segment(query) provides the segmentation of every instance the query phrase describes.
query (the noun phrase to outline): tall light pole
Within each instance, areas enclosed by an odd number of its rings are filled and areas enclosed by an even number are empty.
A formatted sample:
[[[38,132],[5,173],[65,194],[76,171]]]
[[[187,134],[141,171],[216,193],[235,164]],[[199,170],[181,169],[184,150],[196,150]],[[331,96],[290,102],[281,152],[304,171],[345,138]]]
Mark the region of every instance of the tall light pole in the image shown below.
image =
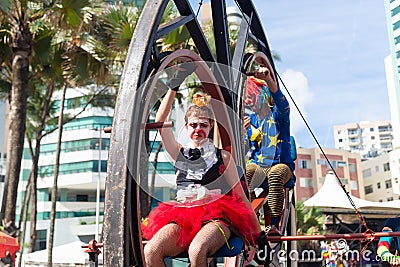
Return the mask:
[[[100,207],[100,191],[101,171],[101,162],[102,142],[102,131],[101,127],[93,129],[96,131],[98,131],[100,132],[99,137],[99,146],[98,165],[98,177],[97,182],[96,201],[96,216],[95,221],[96,219],[95,235],[95,239],[98,243],[100,241],[99,238],[99,227]]]

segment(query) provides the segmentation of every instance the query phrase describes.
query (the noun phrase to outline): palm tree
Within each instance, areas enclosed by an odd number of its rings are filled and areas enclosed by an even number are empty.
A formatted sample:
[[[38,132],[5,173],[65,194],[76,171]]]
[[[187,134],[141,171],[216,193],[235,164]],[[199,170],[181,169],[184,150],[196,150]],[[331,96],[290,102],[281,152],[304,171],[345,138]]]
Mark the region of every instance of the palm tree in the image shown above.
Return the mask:
[[[7,157],[7,171],[5,179],[5,190],[0,215],[1,220],[0,223],[11,227],[15,227],[17,191],[19,180],[25,133],[25,126],[29,72],[29,65],[32,48],[33,35],[30,28],[30,15],[34,8],[28,8],[29,1],[16,1],[6,0],[1,2],[0,11],[0,21],[3,31],[7,31],[8,37],[5,41],[11,49],[11,65],[8,61],[5,68],[1,67],[3,75],[7,70],[13,79],[6,81],[11,84],[9,98],[10,107],[9,118],[11,122],[8,135],[9,135]]]
[[[324,224],[324,216],[321,212],[317,207],[306,208],[302,202],[296,202],[296,209],[297,229],[297,233],[300,235],[309,234],[307,235],[316,234],[322,234],[325,232],[323,228]],[[315,251],[320,251],[320,246],[319,242],[313,241],[299,241],[298,244],[301,251],[307,248],[314,248]]]

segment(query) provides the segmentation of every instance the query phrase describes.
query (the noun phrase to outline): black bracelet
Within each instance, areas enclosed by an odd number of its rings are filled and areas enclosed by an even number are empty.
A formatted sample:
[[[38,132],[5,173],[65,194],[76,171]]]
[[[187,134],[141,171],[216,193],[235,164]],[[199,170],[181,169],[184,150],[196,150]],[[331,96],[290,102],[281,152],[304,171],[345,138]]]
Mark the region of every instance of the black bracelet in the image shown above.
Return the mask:
[[[178,92],[179,90],[179,85],[178,87],[170,88],[172,91]]]

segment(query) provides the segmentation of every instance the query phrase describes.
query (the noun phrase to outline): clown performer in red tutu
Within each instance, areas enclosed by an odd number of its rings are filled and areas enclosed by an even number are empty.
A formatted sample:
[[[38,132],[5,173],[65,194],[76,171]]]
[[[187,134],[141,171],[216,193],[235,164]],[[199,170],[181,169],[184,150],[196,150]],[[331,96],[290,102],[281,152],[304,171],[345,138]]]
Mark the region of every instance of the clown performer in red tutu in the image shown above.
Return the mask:
[[[185,116],[185,126],[190,140],[188,144],[183,145],[176,141],[172,128],[159,128],[164,147],[174,162],[177,186],[177,201],[172,201],[161,203],[151,212],[142,227],[143,237],[149,241],[144,248],[146,267],[152,267],[165,266],[164,258],[168,256],[175,256],[185,251],[189,253],[190,267],[201,266],[207,267],[207,257],[213,255],[226,243],[229,248],[228,239],[234,234],[243,238],[248,244],[255,245],[265,242],[265,233],[261,231],[260,225],[240,183],[236,165],[229,152],[216,148],[208,136],[214,124],[214,115],[209,103],[209,96],[203,93],[197,93],[193,99],[193,104],[187,110]],[[156,115],[155,122],[163,122],[168,120],[174,101],[175,95],[186,76],[193,72],[194,68],[192,70],[184,69],[175,73],[173,81],[167,82],[169,89],[163,99]]]

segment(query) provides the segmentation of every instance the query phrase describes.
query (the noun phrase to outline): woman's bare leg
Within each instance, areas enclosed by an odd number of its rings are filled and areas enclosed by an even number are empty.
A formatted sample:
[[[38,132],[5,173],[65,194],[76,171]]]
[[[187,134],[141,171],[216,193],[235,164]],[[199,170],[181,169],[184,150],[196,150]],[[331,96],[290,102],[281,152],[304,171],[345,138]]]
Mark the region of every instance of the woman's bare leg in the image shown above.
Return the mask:
[[[225,243],[225,239],[229,239],[231,232],[229,228],[225,225],[217,221],[213,222],[210,222],[203,226],[197,234],[191,243],[188,250],[191,267],[207,267],[207,256],[211,255],[217,252]],[[225,233],[225,237],[224,236],[221,231],[221,229]],[[215,224],[217,222],[218,226]]]
[[[175,256],[179,254],[185,250],[184,248],[177,246],[177,241],[179,237],[181,231],[181,227],[176,224],[168,224],[161,228],[145,246],[144,249],[146,267],[158,267],[165,266],[164,259],[167,256]]]

